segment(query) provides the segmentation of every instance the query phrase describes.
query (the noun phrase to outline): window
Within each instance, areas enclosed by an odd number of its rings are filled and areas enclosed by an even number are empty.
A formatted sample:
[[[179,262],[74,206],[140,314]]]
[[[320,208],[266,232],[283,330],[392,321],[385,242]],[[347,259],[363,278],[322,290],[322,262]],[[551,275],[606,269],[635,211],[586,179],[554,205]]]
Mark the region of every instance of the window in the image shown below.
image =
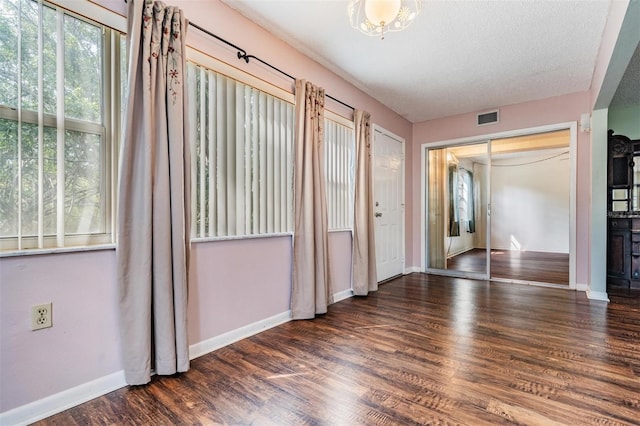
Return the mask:
[[[468,233],[475,233],[475,220],[474,201],[473,174],[465,168],[459,167],[457,180],[458,184],[458,215],[459,219],[462,223],[466,223]]]
[[[111,108],[112,103],[120,107],[121,88],[120,79],[123,36],[113,30],[78,17],[56,6],[31,0],[1,0],[0,9],[0,248],[7,250],[72,246],[111,242],[112,198],[115,148],[121,116]]]
[[[291,103],[223,75],[189,62],[188,66],[189,114],[190,139],[192,154],[192,236],[197,238],[237,236],[291,232],[293,228],[293,162],[294,108]]]
[[[328,226],[329,230],[351,229],[353,225],[353,220],[355,153],[355,138],[353,128],[329,119],[325,118],[324,148],[325,152],[325,169],[327,196]]]

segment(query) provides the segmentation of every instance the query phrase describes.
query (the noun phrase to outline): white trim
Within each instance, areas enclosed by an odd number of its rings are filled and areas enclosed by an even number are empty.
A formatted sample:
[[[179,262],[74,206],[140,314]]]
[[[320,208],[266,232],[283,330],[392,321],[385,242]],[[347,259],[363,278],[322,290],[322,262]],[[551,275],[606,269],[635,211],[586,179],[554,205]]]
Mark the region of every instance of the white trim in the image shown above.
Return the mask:
[[[427,270],[425,261],[426,249],[426,225],[425,221],[426,191],[426,153],[428,149],[456,145],[477,143],[499,139],[516,137],[562,130],[570,130],[570,215],[569,242],[570,246],[569,271],[569,289],[576,289],[576,274],[577,264],[576,257],[577,253],[576,220],[577,211],[576,206],[577,168],[577,121],[566,122],[528,128],[499,132],[490,134],[467,137],[421,144],[421,167],[420,171],[421,185],[420,203],[421,215],[421,233],[420,262],[422,270],[435,273]]]
[[[404,271],[404,275],[407,275],[413,273],[418,273],[422,272],[422,269],[418,266],[412,266],[408,267],[405,267]]]
[[[122,33],[126,34],[127,28],[127,18],[114,11],[99,4],[94,0],[85,1],[69,0],[46,0],[61,7],[93,21],[98,22]]]
[[[610,302],[607,292],[603,292],[591,291],[589,288],[586,292],[587,298],[591,300],[595,300],[599,301]]]
[[[577,284],[576,285],[576,291],[580,291],[587,292],[589,291],[589,288],[588,284],[583,283],[579,283]]]
[[[116,244],[102,244],[104,245],[86,246],[66,247],[38,249],[24,249],[21,251],[16,250],[12,251],[0,252],[0,258],[17,257],[23,256],[38,255],[58,254],[78,252],[85,252],[109,250],[116,250]]]
[[[569,288],[575,290],[577,287],[576,281],[577,273],[577,201],[577,122],[570,122],[570,152],[570,188],[569,211],[569,218],[570,222],[569,233]]]
[[[325,118],[332,121],[349,128],[349,129],[354,130],[354,123],[353,119],[349,119],[345,117],[327,109],[325,109]]]
[[[254,335],[266,330],[291,321],[291,311],[286,311],[268,318],[264,319],[230,331],[203,341],[190,345],[189,350],[189,354],[190,360],[204,355],[231,344],[243,339]]]
[[[421,271],[426,271],[427,264],[426,263],[426,250],[427,240],[426,235],[427,225],[425,220],[424,220],[426,212],[426,204],[427,178],[427,170],[426,166],[427,156],[427,148],[428,144],[424,143],[420,145],[420,154],[421,158],[420,163],[420,208],[420,266]]]
[[[68,409],[126,386],[123,370],[111,374],[66,390],[35,401],[13,409],[0,414],[0,424],[5,426],[12,425],[26,425],[48,417]]]
[[[242,235],[227,236],[209,237],[195,237],[191,238],[191,243],[199,243],[214,242],[234,240],[242,240],[259,239],[266,238],[289,237],[293,237],[293,232],[286,232],[282,233],[266,233],[262,234]]]
[[[334,303],[336,303],[341,301],[352,297],[353,295],[353,291],[352,289],[349,289],[336,293],[333,294]]]
[[[525,280],[504,278],[495,277],[490,279],[491,282],[512,284],[523,285],[552,288],[560,289],[565,290],[573,290],[566,285],[553,283],[541,282]]]

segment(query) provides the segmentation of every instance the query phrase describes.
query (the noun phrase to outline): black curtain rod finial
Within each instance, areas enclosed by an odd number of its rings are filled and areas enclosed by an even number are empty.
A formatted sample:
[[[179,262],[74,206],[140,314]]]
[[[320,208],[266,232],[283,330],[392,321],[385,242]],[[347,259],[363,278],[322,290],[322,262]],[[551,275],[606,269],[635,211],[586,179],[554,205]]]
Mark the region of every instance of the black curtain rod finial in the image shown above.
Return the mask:
[[[238,51],[237,54],[238,59],[244,60],[247,63],[249,63],[249,56],[245,53],[247,52],[242,52]]]

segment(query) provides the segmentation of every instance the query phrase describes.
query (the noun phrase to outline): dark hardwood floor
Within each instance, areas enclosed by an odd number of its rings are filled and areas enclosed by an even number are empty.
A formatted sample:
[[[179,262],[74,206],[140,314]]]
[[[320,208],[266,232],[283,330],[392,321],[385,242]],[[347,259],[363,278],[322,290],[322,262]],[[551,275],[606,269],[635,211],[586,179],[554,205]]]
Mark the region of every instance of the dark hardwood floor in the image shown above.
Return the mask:
[[[588,300],[583,292],[415,274],[388,282],[370,296],[351,298],[330,306],[329,313],[310,321],[292,321],[194,360],[190,371],[175,377],[155,377],[150,385],[124,388],[37,423],[41,425],[194,425],[198,424],[319,425],[459,424],[476,425],[511,424],[546,425],[628,425],[640,423],[640,306],[632,298],[609,304]]]
[[[491,277],[499,278],[565,285],[569,284],[569,254],[500,250],[491,250]],[[447,269],[469,272],[486,273],[486,249],[474,249],[447,259]]]

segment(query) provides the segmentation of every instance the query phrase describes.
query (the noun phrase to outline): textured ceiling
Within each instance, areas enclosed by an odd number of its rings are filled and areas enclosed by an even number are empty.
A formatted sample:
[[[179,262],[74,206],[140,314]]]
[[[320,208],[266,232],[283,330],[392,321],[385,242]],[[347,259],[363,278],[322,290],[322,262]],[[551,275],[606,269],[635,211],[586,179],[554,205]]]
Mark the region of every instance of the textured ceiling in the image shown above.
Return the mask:
[[[609,0],[445,1],[424,1],[422,12],[411,26],[403,32],[388,34],[384,40],[366,36],[351,28],[346,14],[347,2],[332,0],[222,0],[227,4],[335,72],[410,121],[415,122],[582,91],[589,89],[598,51],[608,12]]]

